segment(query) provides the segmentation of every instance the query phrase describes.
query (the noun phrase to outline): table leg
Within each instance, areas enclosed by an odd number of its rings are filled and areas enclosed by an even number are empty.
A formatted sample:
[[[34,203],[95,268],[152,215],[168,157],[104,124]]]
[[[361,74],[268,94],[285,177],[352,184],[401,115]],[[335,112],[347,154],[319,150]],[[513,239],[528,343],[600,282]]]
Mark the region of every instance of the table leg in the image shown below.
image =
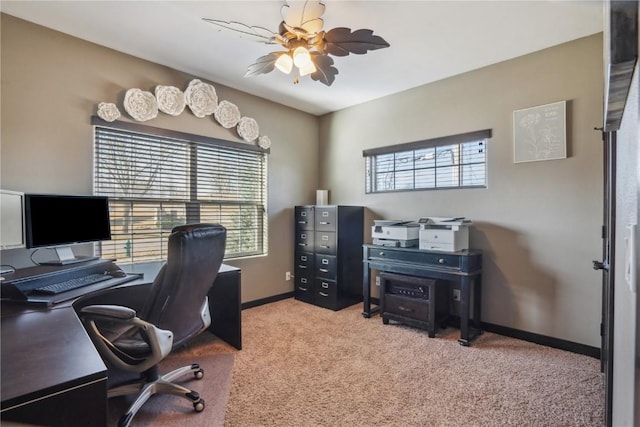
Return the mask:
[[[475,328],[481,333],[481,304],[482,276],[478,274],[475,278],[473,282],[474,310],[473,323]]]
[[[369,266],[367,262],[363,262],[363,311],[362,316],[366,318],[370,318],[372,313],[371,312],[371,300],[370,277],[370,270]]]
[[[461,291],[460,300],[460,337],[458,341],[460,345],[469,346],[470,342],[469,337],[469,318],[470,306],[469,302],[470,298],[470,281],[468,277],[462,277],[460,284]]]

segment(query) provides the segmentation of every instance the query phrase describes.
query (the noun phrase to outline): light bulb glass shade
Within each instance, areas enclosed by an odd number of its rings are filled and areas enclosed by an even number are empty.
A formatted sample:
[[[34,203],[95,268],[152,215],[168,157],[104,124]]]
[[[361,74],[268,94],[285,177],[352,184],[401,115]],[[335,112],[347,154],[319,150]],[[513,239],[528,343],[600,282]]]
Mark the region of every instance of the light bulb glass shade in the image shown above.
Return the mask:
[[[299,70],[300,76],[303,76],[314,73],[316,71],[316,67],[312,61],[311,61],[303,67],[299,67]]]
[[[279,70],[288,75],[291,71],[293,66],[293,59],[288,54],[284,53],[284,54],[280,55],[278,59],[276,60],[275,65]]]
[[[309,52],[304,46],[299,46],[294,50],[293,55],[293,62],[298,68],[302,68],[308,65],[311,61],[311,57]]]

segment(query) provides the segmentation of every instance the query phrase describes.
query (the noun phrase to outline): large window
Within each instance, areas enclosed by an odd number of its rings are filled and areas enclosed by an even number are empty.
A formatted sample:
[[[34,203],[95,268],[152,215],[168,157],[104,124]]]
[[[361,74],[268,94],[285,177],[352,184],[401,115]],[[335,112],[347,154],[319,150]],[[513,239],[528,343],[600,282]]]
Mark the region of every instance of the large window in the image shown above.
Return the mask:
[[[106,126],[98,119],[94,119],[95,160],[94,165],[94,193],[110,197],[112,240],[101,243],[101,257],[117,259],[120,263],[166,260],[167,238],[175,225],[197,222],[219,223],[227,228],[226,259],[265,254],[267,250],[267,151],[252,145],[220,140],[128,123],[113,123]]]
[[[486,163],[487,139],[491,137],[491,130],[480,131],[374,149],[362,151],[366,164],[366,180],[365,189],[366,193],[415,190],[486,187]]]

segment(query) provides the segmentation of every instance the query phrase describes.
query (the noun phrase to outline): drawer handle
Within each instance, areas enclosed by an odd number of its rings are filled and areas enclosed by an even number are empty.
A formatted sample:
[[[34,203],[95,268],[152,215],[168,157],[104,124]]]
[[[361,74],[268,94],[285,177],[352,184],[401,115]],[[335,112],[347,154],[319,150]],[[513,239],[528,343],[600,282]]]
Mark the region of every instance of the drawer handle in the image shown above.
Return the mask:
[[[298,265],[298,268],[302,269],[306,269],[308,267],[304,265]]]
[[[398,306],[398,309],[401,311],[410,313],[413,312],[413,309],[402,306]]]
[[[323,292],[319,292],[320,295],[324,297],[328,297],[330,295]]]
[[[320,225],[329,225],[330,223],[331,222],[325,221],[320,221]]]
[[[299,224],[307,224],[307,221],[298,221]]]
[[[301,259],[301,261],[307,261],[307,256],[304,256],[304,255],[300,257]]]
[[[301,278],[300,281],[301,279],[301,283],[305,283],[305,284],[307,283],[307,279],[305,278]]]
[[[385,256],[385,253],[381,251],[380,253],[379,251],[379,256]]]
[[[325,282],[322,282],[321,285],[323,288],[327,289],[329,288],[329,284]]]
[[[330,271],[327,269],[320,268],[319,271],[324,273],[328,273]]]
[[[303,246],[303,247],[308,245],[305,243],[298,243],[299,246]]]
[[[299,285],[298,289],[302,290],[300,291],[306,291],[304,292],[308,291],[308,288],[300,287]]]
[[[329,249],[330,247],[331,246],[325,245],[320,245],[321,248]]]
[[[445,264],[446,262],[446,260],[442,258],[441,257],[438,261],[439,264]]]

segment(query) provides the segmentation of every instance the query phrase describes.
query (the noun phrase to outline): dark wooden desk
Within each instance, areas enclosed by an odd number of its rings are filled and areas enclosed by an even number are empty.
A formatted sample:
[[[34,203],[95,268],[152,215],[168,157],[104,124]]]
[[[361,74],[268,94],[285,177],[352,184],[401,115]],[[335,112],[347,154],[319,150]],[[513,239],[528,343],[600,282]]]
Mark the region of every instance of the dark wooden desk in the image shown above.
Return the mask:
[[[411,276],[441,279],[457,283],[460,287],[460,334],[459,343],[464,346],[468,346],[475,337],[480,334],[482,260],[481,251],[469,250],[454,252],[428,251],[415,248],[388,247],[373,245],[363,245],[363,317],[368,318],[379,311],[379,307],[372,307],[370,286],[372,269]]]
[[[0,349],[1,389],[0,420],[57,427],[73,427],[77,426],[96,427],[106,426],[107,412],[107,369],[76,314],[73,304],[80,300],[75,300],[53,305],[2,302],[1,318],[2,345]],[[212,318],[211,332],[235,347],[241,350],[241,269],[223,264],[208,296]],[[160,267],[159,262],[155,273],[145,272],[145,277],[120,286],[129,286],[152,281]],[[82,298],[92,297],[91,292]]]
[[[107,414],[107,369],[73,309],[68,307],[59,309],[8,314],[1,317],[2,344],[0,361],[1,369],[1,420],[58,427],[73,426],[105,426]]]

